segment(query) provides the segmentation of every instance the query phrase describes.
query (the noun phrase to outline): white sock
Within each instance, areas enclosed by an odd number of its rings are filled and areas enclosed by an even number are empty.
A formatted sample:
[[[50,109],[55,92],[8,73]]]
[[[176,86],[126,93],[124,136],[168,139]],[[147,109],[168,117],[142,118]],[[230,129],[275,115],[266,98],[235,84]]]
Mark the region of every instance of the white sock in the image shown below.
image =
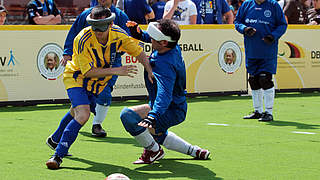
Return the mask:
[[[145,131],[140,134],[136,136],[134,136],[134,137],[140,145],[142,145],[145,149],[150,150],[154,152],[158,151],[159,150],[159,146],[157,142],[154,139],[150,133],[148,129],[145,130]]]
[[[257,89],[259,90],[252,90],[252,97],[254,110],[259,112],[260,113],[264,112],[263,111],[263,96],[262,89]]]
[[[96,104],[96,109],[95,107],[96,114],[93,119],[93,125],[98,124],[103,124],[101,123],[105,120],[109,107],[110,106],[107,106]]]
[[[200,148],[192,145],[181,138],[172,132],[168,131],[168,134],[163,143],[163,144],[167,149],[176,151],[184,154],[191,155],[191,156],[196,157],[196,150]]]
[[[265,111],[272,115],[273,111],[273,107],[275,95],[275,91],[274,87],[271,88],[263,91],[264,93],[264,99],[265,107]]]

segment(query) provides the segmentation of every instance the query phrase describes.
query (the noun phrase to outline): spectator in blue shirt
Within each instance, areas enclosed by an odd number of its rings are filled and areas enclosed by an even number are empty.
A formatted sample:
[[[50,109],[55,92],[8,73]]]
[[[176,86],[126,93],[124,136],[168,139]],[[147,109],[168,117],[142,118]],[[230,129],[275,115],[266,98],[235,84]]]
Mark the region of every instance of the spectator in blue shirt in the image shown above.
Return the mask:
[[[90,7],[93,7],[98,5],[99,4],[97,0],[91,0],[90,3]]]
[[[233,24],[234,17],[229,5],[227,1],[225,0],[192,0],[195,4],[197,8],[198,13],[197,18],[197,24],[223,24],[225,17],[225,22],[228,24]]]
[[[57,8],[54,2],[54,0],[32,0],[28,3],[27,8],[27,10],[29,22],[30,24],[45,25],[53,25],[61,23],[61,17],[60,12]]]
[[[162,19],[164,11],[164,9],[166,2],[165,0],[159,0],[156,2],[151,6],[154,12],[155,16],[155,20],[159,20]]]
[[[3,25],[5,23],[7,14],[8,13],[5,7],[1,5],[0,6],[0,25]]]
[[[118,0],[117,3],[116,7],[124,11],[132,22],[133,20],[139,24],[147,24],[147,22],[155,21],[154,20],[155,16],[153,11],[151,7],[147,2],[146,0]]]

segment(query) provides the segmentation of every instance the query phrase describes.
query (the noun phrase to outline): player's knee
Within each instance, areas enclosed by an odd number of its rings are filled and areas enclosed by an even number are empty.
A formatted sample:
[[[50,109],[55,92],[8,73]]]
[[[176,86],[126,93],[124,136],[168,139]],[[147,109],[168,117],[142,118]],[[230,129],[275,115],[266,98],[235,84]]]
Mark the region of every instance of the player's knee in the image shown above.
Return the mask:
[[[252,90],[257,90],[261,88],[259,81],[259,77],[257,76],[250,75],[248,81]]]
[[[260,85],[264,90],[269,89],[275,86],[274,85],[274,84],[272,80],[272,74],[270,73],[263,73],[259,74],[259,81]]]
[[[77,113],[75,116],[75,120],[81,124],[82,125],[84,125],[88,120],[90,116],[90,115],[89,111],[88,113],[83,113],[85,112],[81,113]]]
[[[135,113],[135,112],[128,108],[123,108],[120,114],[120,118],[124,126],[124,127],[133,126],[131,125],[138,122],[133,121],[135,120],[132,115]]]
[[[121,112],[120,114],[120,118],[124,127],[128,133],[129,132],[132,136],[135,136],[141,133],[144,129],[143,127],[137,125],[138,123],[141,119],[139,115],[134,111],[128,108],[124,108]]]

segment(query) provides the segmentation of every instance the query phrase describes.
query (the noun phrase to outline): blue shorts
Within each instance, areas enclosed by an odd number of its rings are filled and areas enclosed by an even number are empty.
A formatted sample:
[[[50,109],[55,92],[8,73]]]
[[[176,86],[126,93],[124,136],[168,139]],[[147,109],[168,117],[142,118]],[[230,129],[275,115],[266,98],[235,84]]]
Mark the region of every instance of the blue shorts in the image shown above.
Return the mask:
[[[79,87],[77,87],[73,88],[67,89],[67,92],[73,108],[74,108],[80,105],[90,105],[90,111],[95,114],[96,100],[96,96],[91,93],[87,91],[83,88]]]
[[[112,91],[112,87],[111,87],[107,85],[103,90],[98,96],[96,102],[98,102],[96,103],[100,105],[109,106],[111,103],[112,97],[111,93]]]
[[[165,113],[156,121],[155,133],[157,134],[162,133],[162,135],[158,136],[157,135],[153,135],[153,136],[157,143],[163,144],[164,140],[169,132],[167,130],[171,127],[179,124],[183,122],[185,119],[187,111],[187,103],[181,104],[179,108],[175,107],[169,107]]]
[[[178,108],[174,107],[169,107],[165,113],[159,117],[158,121],[157,119],[156,127],[155,129],[157,134],[166,132],[170,127],[177,125],[181,123],[185,120],[187,111],[187,105],[186,103],[181,105],[183,106]]]
[[[251,75],[257,75],[261,73],[262,72],[268,72],[272,74],[276,74],[277,68],[277,58],[267,59],[256,59],[246,58],[246,64],[247,72]]]

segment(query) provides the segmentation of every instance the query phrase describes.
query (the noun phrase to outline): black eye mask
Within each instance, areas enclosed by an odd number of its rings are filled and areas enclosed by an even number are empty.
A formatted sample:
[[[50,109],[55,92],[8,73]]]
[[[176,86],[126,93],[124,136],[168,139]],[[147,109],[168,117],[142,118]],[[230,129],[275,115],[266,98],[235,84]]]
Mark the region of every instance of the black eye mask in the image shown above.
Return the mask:
[[[103,32],[107,30],[109,26],[114,20],[116,16],[115,13],[112,13],[110,17],[102,19],[93,19],[90,17],[90,13],[87,17],[86,20],[88,23],[88,24],[92,26],[92,30],[94,31],[98,31]]]

